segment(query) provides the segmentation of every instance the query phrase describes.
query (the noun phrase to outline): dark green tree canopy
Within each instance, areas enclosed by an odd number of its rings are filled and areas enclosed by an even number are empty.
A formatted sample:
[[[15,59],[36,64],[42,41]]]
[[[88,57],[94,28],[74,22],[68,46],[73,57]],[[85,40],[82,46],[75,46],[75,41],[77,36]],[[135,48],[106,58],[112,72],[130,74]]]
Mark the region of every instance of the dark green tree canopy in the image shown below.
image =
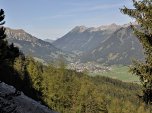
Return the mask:
[[[129,9],[125,7],[122,10],[121,8],[122,13],[126,14],[135,19],[136,21],[140,26],[139,28],[136,27],[132,25],[132,26],[134,33],[139,40],[143,47],[145,55],[145,60],[143,61],[135,61],[134,60],[133,65],[130,70],[132,71],[132,73],[140,77],[140,80],[143,86],[143,95],[141,96],[144,102],[148,104],[152,104],[152,0],[145,0],[139,1],[133,0],[133,3],[134,9]]]
[[[1,63],[4,62],[2,63],[6,62],[4,63],[9,62],[13,62],[16,57],[19,56],[20,53],[18,48],[16,46],[15,48],[13,44],[9,45],[8,44],[8,43],[5,38],[6,38],[5,29],[2,25],[5,23],[4,19],[5,17],[4,12],[1,8],[0,13],[0,61]]]

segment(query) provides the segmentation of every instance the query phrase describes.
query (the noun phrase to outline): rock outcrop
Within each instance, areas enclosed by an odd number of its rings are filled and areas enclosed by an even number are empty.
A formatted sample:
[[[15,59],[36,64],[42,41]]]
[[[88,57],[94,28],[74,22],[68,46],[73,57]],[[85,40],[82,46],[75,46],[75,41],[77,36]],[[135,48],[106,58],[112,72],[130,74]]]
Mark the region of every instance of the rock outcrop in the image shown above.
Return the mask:
[[[51,110],[45,106],[34,100],[26,96],[21,92],[17,91],[13,86],[10,86],[2,82],[0,84],[0,113],[58,113]]]

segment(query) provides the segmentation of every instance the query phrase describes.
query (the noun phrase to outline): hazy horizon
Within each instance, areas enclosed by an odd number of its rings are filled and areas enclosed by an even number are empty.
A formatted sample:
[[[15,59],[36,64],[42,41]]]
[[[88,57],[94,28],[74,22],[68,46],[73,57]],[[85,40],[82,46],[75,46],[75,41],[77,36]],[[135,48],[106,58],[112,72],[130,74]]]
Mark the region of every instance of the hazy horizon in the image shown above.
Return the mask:
[[[34,0],[30,1],[28,0],[24,1],[12,0],[14,1],[5,0],[1,0],[0,5],[1,8],[4,9],[6,16],[5,20],[6,22],[5,26],[15,29],[22,29],[36,37],[42,39],[52,39],[54,40],[63,36],[64,35],[76,26],[80,26],[83,25],[89,27],[98,27],[102,25],[108,25],[114,23],[121,25],[126,24],[132,21],[129,17],[124,15],[120,12],[119,8],[122,8],[124,5],[128,7],[132,7],[131,2],[131,0],[116,0],[118,1],[106,0],[100,1],[96,0],[92,1],[86,0],[81,1],[79,0],[69,0],[65,1],[53,0],[42,0],[44,1]]]

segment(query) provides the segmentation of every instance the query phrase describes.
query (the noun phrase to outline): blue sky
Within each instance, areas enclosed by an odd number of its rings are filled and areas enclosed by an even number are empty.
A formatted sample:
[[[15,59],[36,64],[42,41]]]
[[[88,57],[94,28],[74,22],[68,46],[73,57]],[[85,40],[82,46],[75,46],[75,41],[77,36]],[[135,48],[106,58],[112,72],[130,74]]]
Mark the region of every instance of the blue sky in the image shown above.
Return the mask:
[[[54,39],[59,38],[76,26],[84,25],[88,27],[97,27],[103,25],[114,23],[119,24],[123,24],[128,23],[132,21],[129,17],[124,15],[120,13],[119,8],[122,8],[124,5],[128,7],[132,7],[132,3],[131,0],[0,0],[0,8],[3,8],[5,12],[6,18],[5,17],[6,22],[5,26],[6,26],[17,29],[23,29],[28,32],[37,37],[43,39],[47,38]]]

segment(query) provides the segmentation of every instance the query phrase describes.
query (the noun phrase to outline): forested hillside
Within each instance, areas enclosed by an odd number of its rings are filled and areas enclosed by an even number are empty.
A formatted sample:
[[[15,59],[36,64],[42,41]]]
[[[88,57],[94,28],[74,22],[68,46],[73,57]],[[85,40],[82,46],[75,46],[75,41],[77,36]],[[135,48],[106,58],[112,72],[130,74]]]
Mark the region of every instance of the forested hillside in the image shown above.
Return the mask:
[[[65,69],[65,66],[63,62],[59,63],[58,68],[52,65],[47,66],[43,66],[41,63],[37,62],[30,58],[28,58],[27,61],[26,68],[30,78],[31,82],[31,86],[37,93],[31,96],[35,96],[41,100],[44,104],[61,113],[77,113],[75,112],[82,113],[118,113],[122,112],[127,113],[144,113],[150,113],[150,112],[149,108],[146,108],[144,104],[138,97],[137,95],[142,95],[141,86],[137,84],[128,83],[124,83],[118,80],[112,79],[105,77],[98,76],[94,77],[91,77],[83,73],[80,73],[73,71]],[[17,59],[15,65],[21,65],[20,60],[22,59]],[[21,70],[17,66],[16,69],[19,73]]]

